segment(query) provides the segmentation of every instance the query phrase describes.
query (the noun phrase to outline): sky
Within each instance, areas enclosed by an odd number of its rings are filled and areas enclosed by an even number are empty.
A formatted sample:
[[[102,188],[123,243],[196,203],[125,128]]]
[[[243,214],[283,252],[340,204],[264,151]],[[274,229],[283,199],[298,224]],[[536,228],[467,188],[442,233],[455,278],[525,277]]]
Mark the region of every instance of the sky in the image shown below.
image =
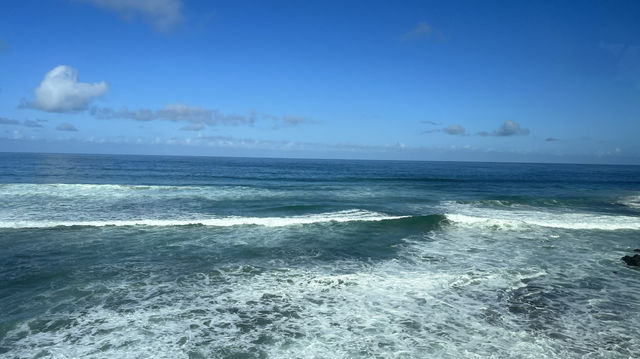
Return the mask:
[[[120,0],[28,0],[0,2],[0,151],[319,158],[640,164],[640,2],[632,1],[258,1]]]

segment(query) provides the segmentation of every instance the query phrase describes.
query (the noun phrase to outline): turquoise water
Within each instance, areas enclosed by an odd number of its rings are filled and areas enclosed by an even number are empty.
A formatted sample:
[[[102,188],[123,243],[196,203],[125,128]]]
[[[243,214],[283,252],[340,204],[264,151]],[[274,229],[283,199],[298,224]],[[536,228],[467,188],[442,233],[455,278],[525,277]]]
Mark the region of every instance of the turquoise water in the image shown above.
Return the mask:
[[[626,266],[619,258],[640,247],[640,166],[627,166],[308,160],[135,156],[0,154],[0,356],[11,358],[103,358],[107,357],[202,358],[416,358],[420,357],[607,358],[637,357],[640,350],[640,271]]]

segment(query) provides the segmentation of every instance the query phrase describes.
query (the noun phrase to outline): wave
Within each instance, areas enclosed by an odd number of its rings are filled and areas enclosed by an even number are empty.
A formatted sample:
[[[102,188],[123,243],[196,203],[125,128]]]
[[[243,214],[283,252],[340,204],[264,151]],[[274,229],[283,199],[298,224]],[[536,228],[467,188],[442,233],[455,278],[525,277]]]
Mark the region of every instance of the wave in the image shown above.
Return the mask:
[[[235,199],[239,197],[272,197],[282,195],[281,191],[271,189],[237,185],[203,186],[179,186],[145,185],[103,184],[41,184],[25,183],[15,184],[0,184],[0,195],[4,197],[27,197],[31,196],[36,198],[51,197],[65,199],[89,198],[100,199],[112,199],[129,198],[133,196],[144,197],[152,196],[157,197],[198,197],[214,199]]]
[[[255,225],[269,227],[277,227],[332,222],[375,221],[380,221],[406,218],[409,216],[394,216],[376,212],[356,209],[335,212],[285,217],[244,217],[238,216],[203,218],[185,219],[161,219],[105,220],[71,221],[0,221],[0,228],[46,228],[79,226],[90,227],[121,226],[183,226],[196,225],[220,227],[247,225]]]
[[[618,201],[618,203],[630,208],[637,210],[640,210],[640,195],[636,195],[632,196],[629,196]]]
[[[617,230],[640,230],[640,218],[627,216],[598,215],[579,213],[565,213],[561,214],[557,213],[525,211],[497,213],[493,210],[489,216],[457,214],[449,213],[445,215],[448,221],[458,225],[477,227],[523,230],[534,226],[552,228],[576,230],[602,230],[606,231]]]

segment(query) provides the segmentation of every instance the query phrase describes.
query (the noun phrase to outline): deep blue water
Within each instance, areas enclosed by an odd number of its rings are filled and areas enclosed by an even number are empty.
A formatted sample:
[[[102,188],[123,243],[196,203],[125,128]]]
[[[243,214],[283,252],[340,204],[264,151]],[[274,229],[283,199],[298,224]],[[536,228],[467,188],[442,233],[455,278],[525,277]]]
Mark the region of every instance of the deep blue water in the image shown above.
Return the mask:
[[[640,166],[319,160],[42,154],[0,154],[0,356],[11,358],[161,357],[172,358],[308,358],[398,357],[629,358],[640,352],[640,271],[626,265],[619,259],[640,247]]]

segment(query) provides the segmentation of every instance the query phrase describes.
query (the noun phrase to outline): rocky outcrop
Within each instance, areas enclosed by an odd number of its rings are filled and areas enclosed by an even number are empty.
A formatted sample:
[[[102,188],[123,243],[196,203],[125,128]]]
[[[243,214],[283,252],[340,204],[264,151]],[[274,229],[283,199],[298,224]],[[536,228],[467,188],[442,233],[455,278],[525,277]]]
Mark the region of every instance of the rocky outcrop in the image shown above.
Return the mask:
[[[640,266],[640,254],[637,254],[633,256],[625,256],[621,258],[627,265],[632,266]]]

